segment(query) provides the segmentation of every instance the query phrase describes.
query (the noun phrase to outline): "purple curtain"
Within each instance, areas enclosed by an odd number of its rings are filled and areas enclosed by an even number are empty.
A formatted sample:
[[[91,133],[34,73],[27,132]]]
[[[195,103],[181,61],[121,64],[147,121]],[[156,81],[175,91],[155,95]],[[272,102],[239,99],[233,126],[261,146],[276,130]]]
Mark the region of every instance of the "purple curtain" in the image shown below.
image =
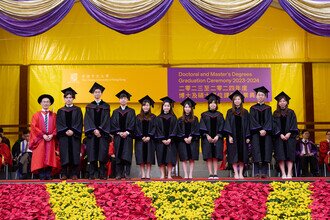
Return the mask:
[[[48,13],[41,16],[37,18],[31,19],[16,19],[7,15],[7,14],[0,12],[0,27],[16,35],[25,37],[34,36],[42,33],[50,29],[60,22],[64,18],[74,5],[75,0],[69,0],[65,1],[53,10]]]
[[[232,18],[221,18],[214,15],[210,14],[199,8],[188,0],[179,0],[185,9],[193,18],[197,22],[202,26],[211,31],[215,33],[220,34],[230,35],[239,33],[243,31],[249,27],[259,19],[263,14],[269,6],[273,0],[265,0],[257,6],[244,13]]]
[[[102,24],[120,33],[125,34],[132,34],[140,32],[150,27],[159,21],[165,14],[171,5],[174,0],[165,0],[159,5],[147,13],[133,18],[123,19],[117,18],[113,16],[109,15],[102,11],[94,5],[88,0],[81,0],[81,2],[89,14],[96,20]]]
[[[321,23],[313,20],[309,18],[302,14],[298,11],[286,0],[279,0],[279,2],[282,7],[298,25],[310,33],[322,36],[330,36],[330,24]]]

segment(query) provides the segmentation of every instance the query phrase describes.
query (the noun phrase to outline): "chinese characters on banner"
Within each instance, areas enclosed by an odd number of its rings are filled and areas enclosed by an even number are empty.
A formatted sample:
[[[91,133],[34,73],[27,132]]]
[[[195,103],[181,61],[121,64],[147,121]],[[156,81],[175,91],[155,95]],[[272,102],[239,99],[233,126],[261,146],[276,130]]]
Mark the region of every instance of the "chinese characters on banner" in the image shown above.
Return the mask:
[[[271,92],[271,69],[269,68],[168,68],[168,95],[176,101],[181,101],[187,97],[191,98],[198,102],[205,102],[205,96],[212,92],[216,94],[222,98],[222,102],[230,102],[228,96],[237,89],[245,96],[245,102],[255,102],[256,98],[256,95],[253,89],[257,87],[264,86]],[[266,100],[267,102],[271,101],[271,93]]]

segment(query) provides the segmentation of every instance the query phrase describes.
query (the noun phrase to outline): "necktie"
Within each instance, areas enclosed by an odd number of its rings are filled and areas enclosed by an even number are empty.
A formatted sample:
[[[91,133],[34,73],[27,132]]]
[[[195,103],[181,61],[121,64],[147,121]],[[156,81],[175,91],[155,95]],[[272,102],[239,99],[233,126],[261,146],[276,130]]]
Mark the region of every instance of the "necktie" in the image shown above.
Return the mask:
[[[310,149],[308,145],[308,141],[305,142],[307,151],[305,152],[308,154],[310,154]]]
[[[25,151],[25,142],[23,140],[22,145],[22,152],[20,153],[24,153]]]
[[[48,132],[48,115],[46,112],[44,122],[47,134]]]
[[[305,154],[308,154],[307,141],[304,141],[303,145],[304,147]]]

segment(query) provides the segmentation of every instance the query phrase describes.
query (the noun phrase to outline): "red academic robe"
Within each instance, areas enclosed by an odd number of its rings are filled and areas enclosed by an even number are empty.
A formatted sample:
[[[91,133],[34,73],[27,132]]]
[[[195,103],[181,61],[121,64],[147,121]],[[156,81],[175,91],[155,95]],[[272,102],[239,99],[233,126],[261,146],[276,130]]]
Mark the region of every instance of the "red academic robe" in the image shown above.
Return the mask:
[[[1,170],[2,166],[8,164],[10,166],[12,166],[12,158],[11,153],[8,146],[4,143],[0,143],[0,168]]]
[[[109,148],[108,155],[110,159],[111,155],[115,155],[114,143],[112,140],[109,144]],[[112,173],[112,165],[110,161],[108,161],[106,165],[107,169],[107,176],[109,177]]]
[[[329,154],[327,154],[330,150],[330,143],[327,141],[322,141],[321,143],[320,141],[319,154],[319,164],[322,165],[323,165],[324,162],[327,166],[327,168],[330,172],[330,158]]]
[[[32,116],[30,137],[29,148],[33,151],[32,155],[31,168],[31,172],[35,173],[40,169],[47,167],[51,167],[54,169],[58,169],[59,163],[57,162],[56,155],[57,142],[56,139],[56,114],[50,111],[49,113],[48,128],[48,133],[46,133],[46,127],[45,129],[44,119],[41,111],[39,111]],[[51,141],[46,141],[42,138],[44,134],[52,134],[53,137]]]

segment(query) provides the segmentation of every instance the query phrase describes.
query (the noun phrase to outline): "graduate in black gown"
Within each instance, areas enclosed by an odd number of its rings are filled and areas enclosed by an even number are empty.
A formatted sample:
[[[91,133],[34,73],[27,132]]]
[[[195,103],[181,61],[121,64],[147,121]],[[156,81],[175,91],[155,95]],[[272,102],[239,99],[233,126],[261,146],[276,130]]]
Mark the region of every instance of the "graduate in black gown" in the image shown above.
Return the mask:
[[[227,140],[227,157],[228,163],[232,164],[235,179],[244,179],[243,172],[244,168],[244,164],[248,163],[248,145],[250,141],[250,125],[249,112],[243,108],[244,98],[243,94],[237,90],[228,97],[232,100],[232,108],[227,111],[226,119],[224,129],[224,131],[227,135],[226,142]]]
[[[94,101],[86,106],[86,109],[84,121],[85,134],[86,138],[86,146],[87,156],[89,164],[89,179],[95,179],[96,175],[96,172],[99,172],[99,179],[106,179],[106,164],[108,160],[108,155],[109,143],[111,139],[110,134],[110,106],[101,99],[102,94],[105,89],[103,86],[95,82],[91,88],[89,92],[94,96],[95,101]]]
[[[150,179],[151,165],[155,165],[155,145],[154,141],[155,131],[155,122],[156,116],[151,113],[151,107],[154,107],[154,102],[148,95],[139,100],[142,106],[141,106],[141,113],[137,115],[135,125],[135,152],[136,162],[140,167],[141,179]]]
[[[271,161],[272,157],[272,131],[273,123],[272,110],[270,106],[265,104],[265,100],[268,95],[269,91],[263,86],[254,89],[256,93],[257,103],[250,108],[250,127],[252,139],[251,141],[252,145],[252,154],[254,165],[254,172],[255,176],[264,178],[267,177],[268,171],[268,165]]]
[[[177,127],[177,118],[174,113],[172,107],[173,109],[174,101],[169,97],[165,97],[160,100],[163,101],[162,106],[161,113],[156,119],[156,133],[155,131],[156,149],[157,163],[160,169],[161,174],[160,178],[163,179],[165,178],[165,166],[167,166],[167,175],[168,179],[172,179],[171,174],[172,168],[176,165],[177,159],[177,147],[175,142]]]
[[[135,124],[136,116],[134,109],[127,106],[128,101],[130,100],[131,94],[124,90],[115,95],[119,98],[120,107],[114,110],[112,114],[111,121],[111,132],[114,136],[114,141],[116,160],[116,179],[124,178],[129,179],[132,159],[133,147],[133,133],[135,128]]]
[[[274,124],[273,123],[274,129],[274,141],[275,155],[279,165],[283,179],[292,179],[292,174],[293,162],[295,161],[296,153],[296,141],[295,137],[299,134],[297,126],[297,121],[295,113],[293,110],[288,108],[289,100],[291,99],[286,93],[282,92],[275,97],[275,99],[277,102],[277,108],[274,112],[273,116]],[[287,167],[287,172],[285,171],[285,164]]]
[[[187,98],[180,103],[183,107],[183,115],[178,119],[177,128],[178,147],[179,157],[182,162],[184,173],[184,179],[192,179],[192,175],[194,167],[194,161],[199,159],[199,139],[200,135],[199,128],[199,122],[198,118],[194,114],[193,108],[194,110],[196,103],[191,99]],[[190,164],[189,175],[188,174],[188,160]]]
[[[81,139],[82,135],[83,117],[81,109],[73,104],[73,100],[75,99],[76,92],[70,87],[61,91],[64,95],[65,106],[61,108],[57,111],[56,119],[57,135],[59,143],[60,154],[61,164],[61,179],[66,180],[69,176],[69,171],[71,171],[71,177],[75,181],[78,177],[80,158]]]
[[[225,121],[222,113],[218,112],[218,105],[220,102],[220,97],[213,93],[211,93],[204,98],[208,101],[208,111],[202,113],[200,123],[200,131],[202,139],[202,148],[203,158],[207,163],[208,170],[209,174],[209,179],[218,179],[217,173],[218,167],[218,161],[223,160],[223,129]]]

